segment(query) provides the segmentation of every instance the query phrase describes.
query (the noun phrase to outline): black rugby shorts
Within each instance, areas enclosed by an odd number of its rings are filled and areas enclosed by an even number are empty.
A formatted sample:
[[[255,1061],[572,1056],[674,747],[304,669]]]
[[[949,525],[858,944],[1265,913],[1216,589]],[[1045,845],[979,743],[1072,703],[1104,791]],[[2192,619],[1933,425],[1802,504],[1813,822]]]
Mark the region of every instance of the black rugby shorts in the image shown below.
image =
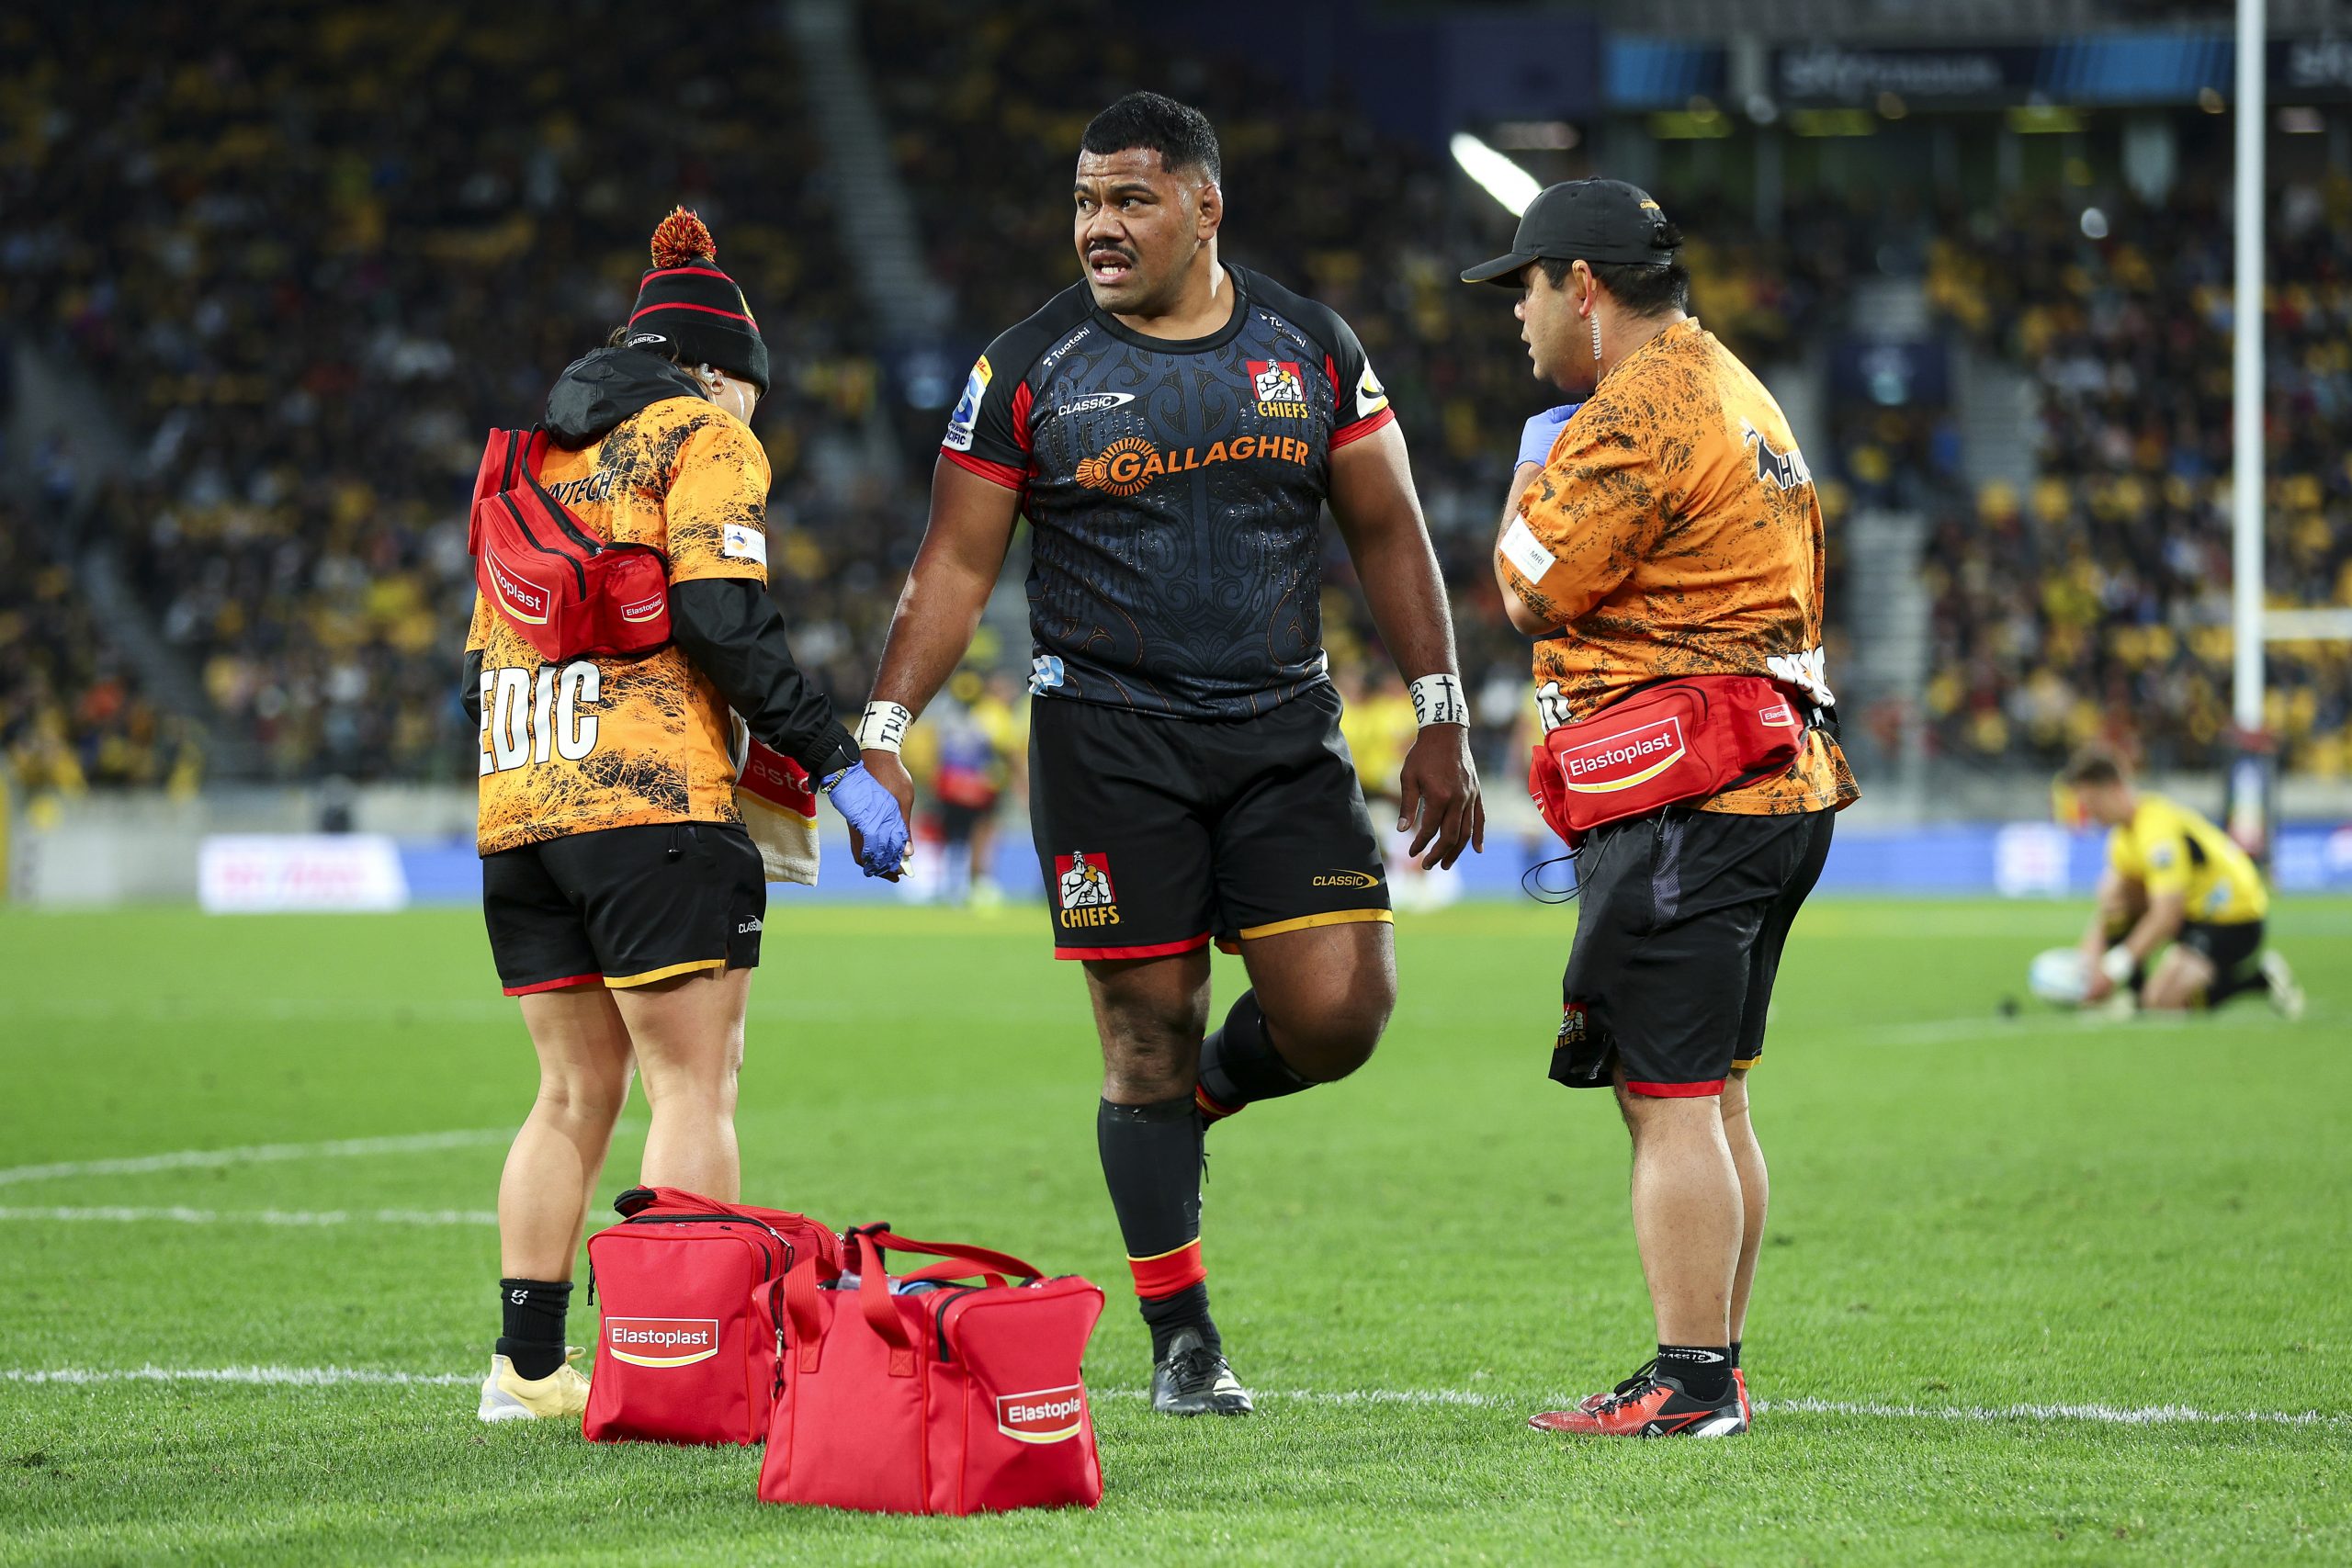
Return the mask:
[[[1341,701],[1329,684],[1320,684],[1265,714],[1230,721],[1173,718],[1073,699],[1038,698],[1032,709],[1030,815],[1059,959],[1126,959],[1156,957],[1333,923],[1391,920],[1388,886],[1355,770],[1339,728]]]
[[[695,971],[758,965],[767,888],[760,852],[743,829],[732,825],[698,822],[626,827],[569,836],[487,855],[482,861],[484,911],[492,953],[505,994],[515,996],[593,983],[623,989]]]
[[[2259,919],[2226,924],[2185,920],[2177,939],[2181,945],[2204,956],[2213,966],[2218,977],[2230,978],[2259,953],[2264,942],[2265,921]]]
[[[1601,827],[1588,836],[1577,857],[1580,914],[1563,985],[1564,1013],[1549,1076],[1570,1088],[1606,1087],[1620,1065],[1630,1090],[1645,1095],[1676,1097],[1716,1095],[1732,1070],[1747,1068],[1760,1056],[1769,1004],[1783,947],[1795,916],[1819,877],[1830,845],[1834,812],[1749,817],[1679,807]]]

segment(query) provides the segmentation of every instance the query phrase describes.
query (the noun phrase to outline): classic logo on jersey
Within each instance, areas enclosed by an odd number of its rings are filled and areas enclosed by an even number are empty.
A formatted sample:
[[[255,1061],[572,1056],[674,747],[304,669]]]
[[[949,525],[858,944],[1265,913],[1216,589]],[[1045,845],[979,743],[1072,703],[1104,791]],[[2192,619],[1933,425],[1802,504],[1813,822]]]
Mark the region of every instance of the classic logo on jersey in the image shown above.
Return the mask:
[[[992,378],[992,370],[985,353],[977,361],[970,373],[965,389],[953,412],[943,445],[950,450],[967,451],[971,448],[982,402]]]
[[[1103,392],[1079,397],[1070,402],[1057,406],[1055,411],[1057,417],[1066,417],[1091,412],[1102,412],[1122,406],[1134,400],[1135,394],[1119,392]]]
[[[1135,495],[1160,478],[1223,462],[1267,459],[1306,466],[1314,449],[1306,440],[1289,437],[1243,435],[1214,443],[1205,449],[1187,446],[1182,452],[1163,454],[1151,441],[1139,437],[1124,437],[1108,445],[1096,457],[1080,460],[1074,475],[1079,484],[1119,496]]]
[[[1370,888],[1379,886],[1380,877],[1364,872],[1351,870],[1333,870],[1313,875],[1311,886],[1318,887]]]
[[[1003,1396],[997,1398],[998,1428],[1003,1435],[1027,1443],[1048,1444],[1074,1438],[1083,1428],[1085,1399],[1082,1384],[1070,1385]]]
[[[1261,417],[1306,418],[1309,412],[1302,371],[1297,362],[1250,360],[1244,362],[1251,378],[1258,412]]]
[[[638,1366],[658,1369],[678,1368],[711,1359],[718,1353],[719,1326],[717,1320],[606,1316],[603,1324],[606,1348],[616,1359]]]
[[[1567,789],[1585,794],[1611,793],[1630,788],[1657,776],[1686,755],[1686,749],[1679,718],[1671,716],[1561,750],[1556,756]]]
[[[1760,480],[1771,483],[1784,492],[1814,482],[1809,469],[1798,448],[1793,444],[1786,454],[1776,451],[1752,424],[1743,421],[1744,442],[1754,449],[1756,477]]]
[[[1116,897],[1105,854],[1080,852],[1056,857],[1056,895],[1058,907],[1057,924],[1070,930],[1119,924]]]

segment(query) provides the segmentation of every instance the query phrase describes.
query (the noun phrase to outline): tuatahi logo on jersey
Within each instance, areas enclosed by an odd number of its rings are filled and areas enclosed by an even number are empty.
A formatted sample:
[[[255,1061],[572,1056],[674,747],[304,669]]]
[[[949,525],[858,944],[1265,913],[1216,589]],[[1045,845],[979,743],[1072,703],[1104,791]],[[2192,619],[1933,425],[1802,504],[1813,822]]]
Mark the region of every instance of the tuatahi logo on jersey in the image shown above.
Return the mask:
[[[1298,362],[1250,360],[1244,362],[1252,379],[1257,412],[1264,418],[1307,418],[1309,412],[1302,372]]]
[[[1056,897],[1058,907],[1057,924],[1068,931],[1120,924],[1114,887],[1110,875],[1106,854],[1080,852],[1056,857]]]

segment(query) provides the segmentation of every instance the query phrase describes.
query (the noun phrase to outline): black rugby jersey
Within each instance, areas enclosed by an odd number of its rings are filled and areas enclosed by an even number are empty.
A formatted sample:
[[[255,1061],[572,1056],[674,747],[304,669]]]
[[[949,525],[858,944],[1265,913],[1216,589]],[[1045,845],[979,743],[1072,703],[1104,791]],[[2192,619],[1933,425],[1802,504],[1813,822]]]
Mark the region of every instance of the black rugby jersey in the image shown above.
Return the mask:
[[[1083,280],[994,340],[974,367],[943,446],[949,460],[1017,491],[1034,534],[1028,588],[1034,650],[1031,692],[1184,717],[1227,718],[1263,713],[1326,679],[1320,631],[1320,526],[1332,451],[1388,423],[1394,415],[1355,334],[1336,313],[1241,267],[1227,266],[1236,307],[1227,324],[1203,339],[1162,340],[1137,333],[1096,307]]]

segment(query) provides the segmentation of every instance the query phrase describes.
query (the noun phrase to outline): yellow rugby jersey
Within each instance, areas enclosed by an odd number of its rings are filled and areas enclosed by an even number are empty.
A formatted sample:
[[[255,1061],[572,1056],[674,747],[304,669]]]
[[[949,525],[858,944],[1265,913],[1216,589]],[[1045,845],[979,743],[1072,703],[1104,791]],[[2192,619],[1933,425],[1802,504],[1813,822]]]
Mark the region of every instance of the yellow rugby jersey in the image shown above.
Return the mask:
[[[482,654],[477,849],[484,855],[556,838],[620,827],[684,821],[739,823],[729,705],[674,644],[639,659],[591,658],[548,665],[502,615],[478,594],[467,647]],[[595,534],[608,541],[644,544],[664,552],[671,583],[713,578],[767,579],[764,504],[770,482],[769,460],[746,425],[708,400],[684,395],[650,404],[582,449],[548,448],[541,482]]]
[[[2261,919],[2267,915],[2267,895],[2257,866],[2238,844],[2199,813],[2157,795],[2141,791],[2132,821],[2110,830],[2108,847],[2109,866],[2120,875],[2140,882],[2151,898],[2174,892],[2186,896],[2186,919],[2204,924],[2236,925]]]
[[[1584,719],[1645,682],[1670,676],[1743,674],[1773,678],[1829,706],[1822,649],[1826,562],[1822,518],[1813,479],[1777,400],[1737,359],[1692,317],[1672,326],[1623,359],[1564,427],[1543,470],[1530,484],[1498,547],[1510,583],[1529,607],[1562,629],[1535,642],[1532,668],[1545,728]],[[1711,798],[1702,809],[1749,815],[1793,814],[1843,807],[1860,795],[1841,748],[1822,730],[1808,730],[1804,750],[1784,774]]]

